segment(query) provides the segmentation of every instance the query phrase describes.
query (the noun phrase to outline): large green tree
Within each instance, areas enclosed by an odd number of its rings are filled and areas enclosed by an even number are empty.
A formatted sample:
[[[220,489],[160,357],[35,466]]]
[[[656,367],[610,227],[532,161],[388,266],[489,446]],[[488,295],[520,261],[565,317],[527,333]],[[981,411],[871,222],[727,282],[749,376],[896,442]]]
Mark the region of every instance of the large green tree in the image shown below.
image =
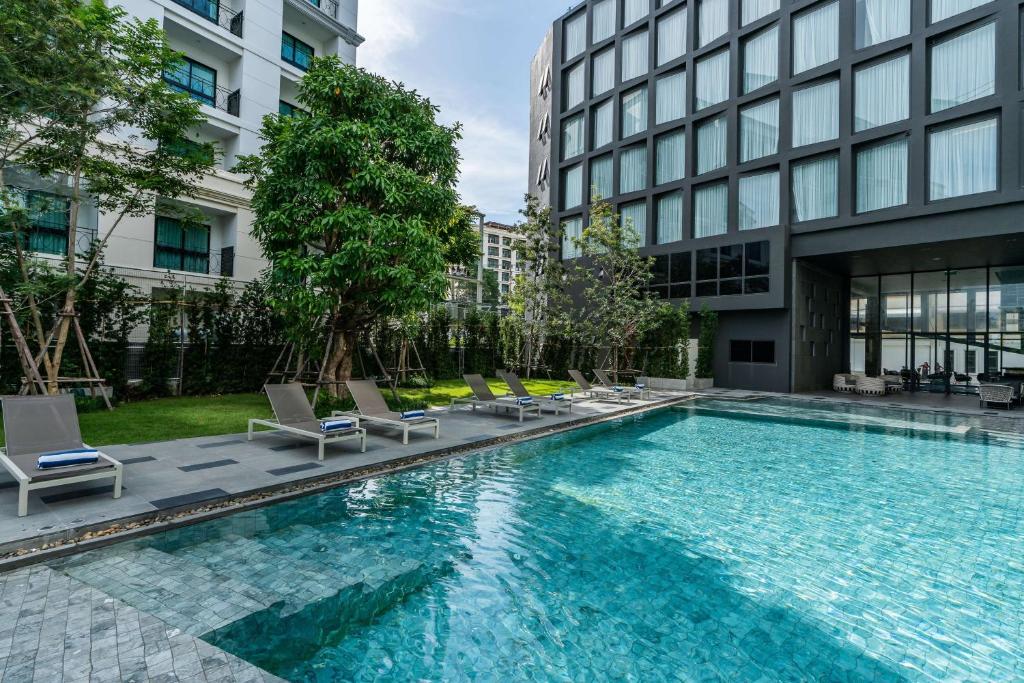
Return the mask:
[[[0,0],[0,75],[6,91],[0,101],[0,174],[14,164],[44,177],[67,179],[64,192],[52,208],[27,206],[18,187],[7,183],[7,174],[0,175],[4,226],[14,234],[27,304],[31,311],[31,333],[36,339],[51,393],[55,391],[77,297],[94,273],[104,246],[124,217],[152,215],[160,201],[195,195],[201,177],[213,166],[213,146],[194,143],[183,153],[182,140],[206,119],[196,101],[171,89],[161,78],[181,60],[169,46],[157,21],[128,20],[124,10],[97,0]],[[59,315],[50,334],[44,332],[43,314],[33,288],[24,247],[36,211],[58,210],[67,214],[68,233],[64,265],[66,284]],[[109,217],[109,227],[83,261],[77,252],[79,216],[87,202]]]
[[[298,99],[307,115],[292,117],[268,116],[262,126],[262,153],[243,159],[237,169],[249,175],[255,221],[253,232],[279,277],[274,303],[289,316],[328,321],[333,338],[324,373],[334,393],[351,374],[357,336],[378,320],[423,310],[446,297],[448,265],[472,263],[480,254],[468,211],[460,205],[455,187],[458,176],[460,127],[438,124],[436,107],[418,93],[330,57],[316,58],[300,84]]]

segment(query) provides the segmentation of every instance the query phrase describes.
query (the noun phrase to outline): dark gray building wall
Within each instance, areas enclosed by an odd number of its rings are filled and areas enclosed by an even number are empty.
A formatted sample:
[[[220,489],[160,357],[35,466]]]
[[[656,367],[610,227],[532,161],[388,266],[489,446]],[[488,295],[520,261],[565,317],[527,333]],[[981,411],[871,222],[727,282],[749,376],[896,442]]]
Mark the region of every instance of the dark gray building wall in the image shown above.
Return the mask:
[[[748,311],[728,311],[719,313],[719,326],[715,344],[714,377],[716,386],[765,391],[790,391],[790,316],[787,310],[752,310]],[[751,341],[773,341],[775,345],[775,363],[733,363],[730,358],[731,343],[736,340]]]
[[[551,179],[556,177],[557,170],[551,167],[551,151],[552,127],[557,123],[552,119],[553,111],[552,101],[553,85],[552,61],[553,57],[553,33],[550,29],[546,34],[531,63],[531,90],[528,193],[539,199],[542,205],[550,206]]]
[[[831,386],[833,375],[844,371],[847,364],[848,296],[846,278],[799,261],[793,261],[792,268],[793,283],[791,328],[792,342],[792,391],[807,391]]]

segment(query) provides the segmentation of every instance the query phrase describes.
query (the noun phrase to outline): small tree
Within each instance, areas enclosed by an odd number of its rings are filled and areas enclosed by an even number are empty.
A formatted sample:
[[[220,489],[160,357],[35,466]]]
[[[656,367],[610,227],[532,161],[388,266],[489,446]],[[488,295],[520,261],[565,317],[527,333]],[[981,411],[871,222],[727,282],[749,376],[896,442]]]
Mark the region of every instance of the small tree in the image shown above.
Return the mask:
[[[714,347],[719,315],[704,305],[699,313],[700,325],[698,341],[698,353],[695,372],[696,378],[712,378],[714,373]]]
[[[583,303],[581,325],[587,336],[595,346],[608,346],[610,350],[611,369],[614,378],[626,360],[631,345],[635,344],[655,322],[659,304],[647,291],[652,278],[653,259],[640,256],[637,250],[641,240],[630,220],[624,225],[608,203],[600,201],[591,205],[590,222],[577,242],[582,258],[575,268],[575,280],[581,286]]]
[[[260,131],[265,142],[259,155],[244,158],[237,169],[249,175],[255,216],[253,234],[279,273],[283,286],[273,293],[273,303],[289,317],[312,321],[327,319],[332,330],[331,351],[323,372],[333,393],[350,378],[357,336],[378,320],[423,310],[444,299],[448,286],[446,266],[470,263],[478,257],[477,233],[472,229],[468,210],[460,205],[455,189],[459,158],[456,143],[460,136],[459,126],[443,126],[436,122],[437,109],[418,93],[330,57],[316,58],[300,84],[298,99],[308,114],[300,117],[267,116]]]

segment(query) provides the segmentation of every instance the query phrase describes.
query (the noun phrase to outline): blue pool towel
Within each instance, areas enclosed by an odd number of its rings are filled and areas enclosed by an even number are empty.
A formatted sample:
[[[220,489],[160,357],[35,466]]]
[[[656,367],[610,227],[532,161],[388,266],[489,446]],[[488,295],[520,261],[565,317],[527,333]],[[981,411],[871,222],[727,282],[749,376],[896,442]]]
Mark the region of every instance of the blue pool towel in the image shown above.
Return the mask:
[[[407,420],[421,418],[425,416],[425,410],[410,410],[409,411],[405,411],[400,414],[401,420]]]
[[[642,391],[646,389],[646,385],[642,383],[638,383],[633,386],[637,390]]]
[[[327,433],[335,431],[347,430],[352,428],[353,424],[351,420],[329,420],[320,422],[320,428],[323,433]]]
[[[623,392],[624,390],[624,388],[619,386],[613,386],[612,389],[612,391],[617,392]]]
[[[83,448],[49,453],[39,456],[37,463],[37,470],[44,470],[86,464],[95,464],[99,459],[99,453],[94,449]]]
[[[558,392],[550,395],[550,400],[557,401],[563,400],[565,398],[565,394],[560,392]]]
[[[533,404],[533,397],[520,397],[516,399],[517,405],[523,406]]]

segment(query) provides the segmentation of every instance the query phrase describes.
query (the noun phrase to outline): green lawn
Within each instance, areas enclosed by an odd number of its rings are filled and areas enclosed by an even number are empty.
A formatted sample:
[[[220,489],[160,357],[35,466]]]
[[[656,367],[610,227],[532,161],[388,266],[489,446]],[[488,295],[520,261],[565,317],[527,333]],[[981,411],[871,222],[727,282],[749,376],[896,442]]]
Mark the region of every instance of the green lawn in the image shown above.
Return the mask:
[[[267,418],[273,416],[265,396],[258,394],[232,394],[221,396],[168,398],[122,404],[113,411],[100,410],[81,413],[80,422],[84,441],[94,446],[155,441],[245,432],[248,418]],[[402,401],[421,402],[434,406],[447,406],[452,398],[470,396],[469,388],[460,380],[442,380],[429,389],[398,389]],[[536,395],[544,395],[568,386],[565,382],[542,380],[523,380],[528,389]],[[506,385],[499,380],[489,378],[488,382],[497,396],[507,391]]]

